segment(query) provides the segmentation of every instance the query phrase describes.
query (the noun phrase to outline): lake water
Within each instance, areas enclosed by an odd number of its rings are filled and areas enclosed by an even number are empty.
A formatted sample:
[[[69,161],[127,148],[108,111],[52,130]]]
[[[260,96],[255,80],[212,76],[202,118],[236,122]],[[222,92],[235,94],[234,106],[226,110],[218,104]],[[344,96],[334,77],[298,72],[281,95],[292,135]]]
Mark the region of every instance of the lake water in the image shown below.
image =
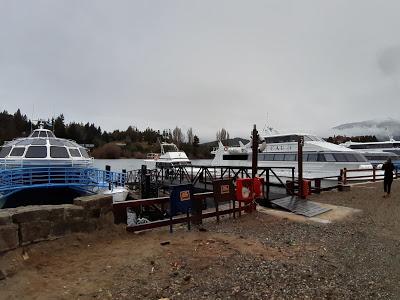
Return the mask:
[[[143,159],[95,159],[93,164],[94,168],[105,169],[106,164],[107,165],[111,166],[111,171],[121,172],[123,168],[124,169],[128,171],[140,169],[143,164],[145,164]],[[194,165],[210,166],[212,160],[210,159],[193,159],[195,160],[191,160],[193,166]]]

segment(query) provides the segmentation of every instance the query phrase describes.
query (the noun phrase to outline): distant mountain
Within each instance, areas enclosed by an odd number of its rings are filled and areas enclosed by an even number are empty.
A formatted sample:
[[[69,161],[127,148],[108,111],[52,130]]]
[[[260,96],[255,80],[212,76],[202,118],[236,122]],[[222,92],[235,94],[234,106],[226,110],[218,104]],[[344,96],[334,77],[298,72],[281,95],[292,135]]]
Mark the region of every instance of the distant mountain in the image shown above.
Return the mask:
[[[380,140],[388,140],[389,136],[393,136],[396,140],[400,138],[400,121],[392,119],[385,119],[383,120],[369,120],[365,121],[342,124],[332,128],[336,135],[356,136],[367,135],[374,135]]]

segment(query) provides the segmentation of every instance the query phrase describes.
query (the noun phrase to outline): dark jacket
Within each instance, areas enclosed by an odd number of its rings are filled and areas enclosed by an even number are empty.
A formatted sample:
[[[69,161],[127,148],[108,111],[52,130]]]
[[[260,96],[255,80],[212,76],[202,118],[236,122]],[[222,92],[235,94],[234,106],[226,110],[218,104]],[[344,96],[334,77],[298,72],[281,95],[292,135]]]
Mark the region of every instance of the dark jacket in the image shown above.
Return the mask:
[[[385,162],[382,166],[382,170],[384,170],[384,179],[387,180],[393,180],[393,172],[395,169],[393,163]]]

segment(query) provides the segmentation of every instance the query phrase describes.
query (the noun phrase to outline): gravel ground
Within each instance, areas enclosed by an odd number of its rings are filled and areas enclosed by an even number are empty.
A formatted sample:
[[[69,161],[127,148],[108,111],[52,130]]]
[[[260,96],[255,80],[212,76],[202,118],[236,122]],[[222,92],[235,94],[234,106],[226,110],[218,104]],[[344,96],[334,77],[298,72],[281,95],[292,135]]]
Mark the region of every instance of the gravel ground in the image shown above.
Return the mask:
[[[289,221],[257,212],[235,219],[225,219],[218,224],[214,221],[204,224],[205,231],[193,230],[189,232],[179,226],[171,236],[165,228],[139,234],[126,234],[122,229],[115,229],[89,236],[81,235],[46,243],[41,243],[25,248],[23,252],[29,254],[29,260],[21,260],[22,249],[0,257],[0,267],[9,276],[0,282],[0,299],[158,299],[162,298],[179,299],[269,299],[400,299],[400,263],[400,182],[396,181],[393,187],[392,198],[382,198],[382,183],[355,186],[348,192],[328,192],[312,196],[311,200],[363,209],[362,213],[345,220],[331,224],[322,224]],[[169,241],[164,246],[161,241]]]

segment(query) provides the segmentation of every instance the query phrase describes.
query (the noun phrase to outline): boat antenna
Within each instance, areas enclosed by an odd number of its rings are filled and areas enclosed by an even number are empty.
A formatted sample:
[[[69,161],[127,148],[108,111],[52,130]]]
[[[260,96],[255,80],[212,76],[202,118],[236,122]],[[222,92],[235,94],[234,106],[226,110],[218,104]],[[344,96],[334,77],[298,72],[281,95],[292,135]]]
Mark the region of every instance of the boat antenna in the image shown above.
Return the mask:
[[[33,121],[34,115],[34,104],[32,104],[32,119],[30,123],[31,123],[31,134],[33,130],[33,123],[34,119]]]

